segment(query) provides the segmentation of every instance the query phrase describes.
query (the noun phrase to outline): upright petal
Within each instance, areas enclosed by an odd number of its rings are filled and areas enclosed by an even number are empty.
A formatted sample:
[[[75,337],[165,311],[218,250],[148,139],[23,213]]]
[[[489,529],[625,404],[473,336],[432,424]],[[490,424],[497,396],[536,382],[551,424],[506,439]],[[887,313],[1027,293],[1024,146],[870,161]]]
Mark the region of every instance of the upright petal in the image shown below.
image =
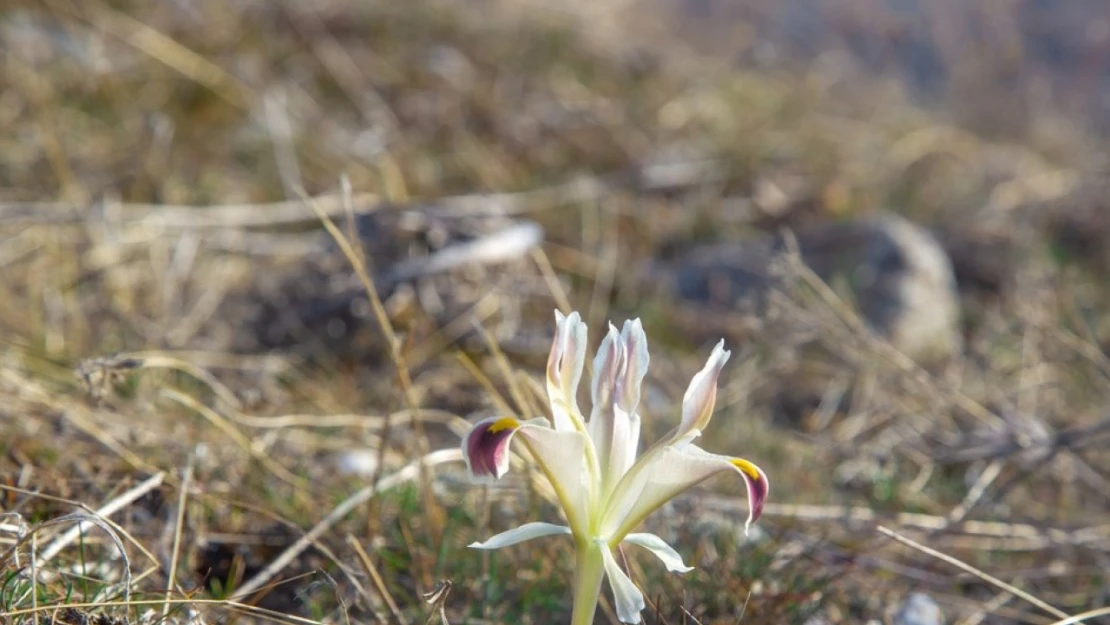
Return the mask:
[[[634,462],[638,450],[641,419],[635,411],[640,399],[640,387],[649,362],[646,337],[639,320],[626,322],[619,334],[614,326],[610,325],[609,332],[599,348],[595,358],[592,391],[593,404],[588,429],[598,456],[598,461],[602,474],[602,490],[604,498]]]
[[[584,367],[586,352],[587,328],[576,311],[565,317],[556,309],[556,331],[547,365],[547,384],[549,397],[552,407],[555,429],[585,431],[585,424],[577,403],[576,395]]]
[[[616,396],[612,404],[612,414],[613,418],[611,444],[607,469],[607,487],[613,486],[635,462],[639,444],[641,420],[637,410],[640,401],[642,381],[646,375],[650,361],[646,336],[640,319],[625,322],[620,337],[623,348],[625,364],[616,388]]]
[[[683,398],[681,424],[671,440],[691,440],[699,435],[710,422],[715,405],[719,375],[732,352],[724,349],[723,339],[714,348],[706,364],[700,372],[694,376]]]
[[[606,573],[614,596],[616,612],[620,621],[624,623],[641,623],[641,618],[640,614],[646,606],[642,593],[627,575],[623,571],[613,556],[609,548],[603,547],[604,562]]]
[[[625,474],[635,462],[638,450],[641,427],[641,417],[635,412],[627,413],[618,406],[614,406],[613,411],[614,422],[611,447],[606,477],[608,477],[607,488],[614,486]]]
[[[668,571],[682,573],[692,571],[693,567],[686,566],[683,562],[680,555],[661,538],[655,534],[647,533],[629,533],[622,542],[638,545],[650,551],[664,563]]]
[[[607,411],[613,400],[613,394],[625,367],[624,343],[615,327],[610,323],[608,332],[597,350],[593,365],[593,376],[591,386],[591,397],[592,403],[591,422],[595,419],[599,412]]]
[[[467,546],[471,548],[487,550],[497,549],[541,537],[556,535],[568,535],[572,533],[569,527],[547,523],[537,522],[531,522],[498,534],[482,542],[474,542]]]
[[[591,392],[593,402],[588,431],[596,451],[603,482],[603,491],[612,482],[614,447],[622,445],[628,436],[629,424],[627,415],[616,415],[616,406],[626,364],[626,357],[623,340],[614,326],[610,324],[608,333],[600,345],[594,360],[594,368]]]
[[[611,543],[622,540],[650,514],[679,494],[722,472],[736,471],[745,479],[749,498],[749,513],[746,529],[759,518],[769,491],[769,484],[765,474],[755,465],[747,460],[709,453],[692,444],[683,447],[667,446],[642,459],[618,486],[608,503],[602,522],[602,535],[608,537]]]
[[[551,484],[572,529],[578,535],[583,535],[588,526],[594,485],[590,473],[586,448],[589,443],[585,434],[577,431],[557,431],[551,428],[546,419],[540,418],[525,422],[509,417],[496,417],[479,421],[462,441],[463,454],[470,475],[477,480],[489,480],[501,478],[509,469],[509,445],[517,434]]]
[[[647,338],[640,319],[626,321],[621,331],[621,341],[624,345],[626,364],[618,402],[627,413],[635,413],[640,400],[642,382],[650,365],[650,356],[648,350]]]

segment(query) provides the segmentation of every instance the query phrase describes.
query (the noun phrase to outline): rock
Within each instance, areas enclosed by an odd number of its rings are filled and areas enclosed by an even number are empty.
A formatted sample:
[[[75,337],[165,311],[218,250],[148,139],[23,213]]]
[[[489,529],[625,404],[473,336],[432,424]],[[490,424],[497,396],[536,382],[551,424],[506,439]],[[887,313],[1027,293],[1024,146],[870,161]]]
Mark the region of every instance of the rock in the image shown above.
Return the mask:
[[[960,309],[952,265],[942,246],[928,231],[894,214],[883,215],[810,227],[795,234],[803,261],[828,284],[847,284],[862,316],[872,329],[907,355],[923,363],[944,360],[961,350]],[[758,316],[766,312],[769,292],[782,286],[772,269],[773,261],[787,249],[783,236],[764,236],[742,241],[696,248],[679,259],[670,287],[683,300],[719,310],[737,310]]]
[[[944,625],[945,621],[943,613],[938,603],[927,594],[922,592],[916,592],[909,594],[896,612],[892,621],[893,625]]]
[[[341,475],[368,478],[373,477],[377,471],[379,466],[380,451],[366,448],[360,448],[341,451],[332,456],[331,460],[337,472]]]

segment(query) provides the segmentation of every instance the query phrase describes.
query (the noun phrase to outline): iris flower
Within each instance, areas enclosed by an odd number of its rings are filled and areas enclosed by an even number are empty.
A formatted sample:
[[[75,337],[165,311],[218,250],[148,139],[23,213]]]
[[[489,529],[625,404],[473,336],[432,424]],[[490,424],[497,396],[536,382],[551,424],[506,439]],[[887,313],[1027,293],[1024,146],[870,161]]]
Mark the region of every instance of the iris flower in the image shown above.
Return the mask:
[[[689,572],[678,553],[657,535],[633,532],[647,516],[681,493],[720,473],[736,472],[746,481],[750,511],[745,529],[758,518],[768,493],[768,481],[762,470],[748,460],[710,453],[693,444],[710,420],[714,408],[719,374],[730,355],[721,342],[716,345],[703,369],[694,376],[684,396],[680,423],[672,432],[638,456],[641,418],[637,411],[640,402],[642,381],[650,364],[646,337],[639,319],[626,322],[619,333],[613,325],[595,355],[591,388],[592,406],[588,421],[580,411],[576,398],[586,356],[586,327],[577,312],[565,317],[556,310],[557,329],[547,365],[547,384],[552,420],[542,417],[523,421],[512,417],[493,417],[478,422],[463,440],[462,446],[469,473],[476,480],[501,478],[509,469],[509,447],[514,438],[527,449],[552,486],[568,525],[531,522],[469,546],[480,549],[495,549],[550,535],[570,535],[576,546],[575,592],[571,625],[592,624],[603,579],[608,576],[618,616],[623,623],[638,623],[645,604],[642,593],[618,564],[613,551],[623,544],[637,545],[650,551],[672,572]]]

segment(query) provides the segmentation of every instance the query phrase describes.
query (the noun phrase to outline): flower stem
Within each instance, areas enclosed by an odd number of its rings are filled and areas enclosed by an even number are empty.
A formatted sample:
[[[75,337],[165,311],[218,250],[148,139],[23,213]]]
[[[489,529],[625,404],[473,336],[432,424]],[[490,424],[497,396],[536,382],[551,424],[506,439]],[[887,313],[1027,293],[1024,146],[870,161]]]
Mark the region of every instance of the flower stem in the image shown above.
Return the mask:
[[[593,624],[603,578],[605,574],[603,550],[608,547],[591,541],[582,541],[577,545],[576,554],[575,585],[573,609],[571,625],[589,625]]]

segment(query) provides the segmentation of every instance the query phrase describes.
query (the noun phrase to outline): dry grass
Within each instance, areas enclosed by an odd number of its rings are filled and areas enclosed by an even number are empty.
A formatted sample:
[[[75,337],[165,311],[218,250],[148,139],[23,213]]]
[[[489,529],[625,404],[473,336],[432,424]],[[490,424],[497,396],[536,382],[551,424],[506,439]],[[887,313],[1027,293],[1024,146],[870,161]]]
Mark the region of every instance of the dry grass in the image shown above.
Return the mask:
[[[646,427],[650,436],[666,431],[687,380],[719,327],[743,356],[730,363],[710,444],[759,461],[775,482],[770,506],[753,538],[739,536],[743,495],[721,484],[650,520],[698,569],[679,578],[630,553],[629,566],[651,601],[649,623],[802,623],[814,613],[841,624],[886,618],[908,589],[924,589],[944,604],[951,623],[1042,623],[1106,605],[1110,460],[1107,454],[1107,292],[1099,257],[1065,247],[1051,224],[1090,179],[1098,152],[1066,131],[989,141],[914,107],[892,82],[843,74],[735,69],[656,39],[649,48],[626,43],[618,10],[580,23],[573,13],[423,0],[411,3],[130,3],[19,2],[0,11],[0,163],[0,618],[9,623],[236,622],[546,623],[566,620],[570,545],[553,540],[487,554],[465,550],[467,543],[530,518],[555,518],[543,482],[524,472],[489,490],[467,484],[454,451],[467,419],[497,411],[534,415],[544,409],[538,374],[554,308],[579,308],[599,338],[605,320],[641,315],[654,342]],[[724,240],[786,225],[869,213],[888,206],[936,228],[950,245],[986,246],[980,227],[1013,248],[997,271],[972,252],[962,269],[967,347],[961,359],[926,371],[868,333],[845,301],[801,266],[785,264],[793,284],[756,328],[659,298],[639,268],[695,241]],[[546,242],[484,265],[415,276],[405,272],[457,231],[489,233],[524,223],[543,225]],[[879,524],[1014,586],[1051,609],[878,533]],[[370,293],[364,314],[299,316],[325,297],[362,297]],[[781,407],[796,382],[825,398],[796,422]],[[617,622],[604,604],[598,622]]]

